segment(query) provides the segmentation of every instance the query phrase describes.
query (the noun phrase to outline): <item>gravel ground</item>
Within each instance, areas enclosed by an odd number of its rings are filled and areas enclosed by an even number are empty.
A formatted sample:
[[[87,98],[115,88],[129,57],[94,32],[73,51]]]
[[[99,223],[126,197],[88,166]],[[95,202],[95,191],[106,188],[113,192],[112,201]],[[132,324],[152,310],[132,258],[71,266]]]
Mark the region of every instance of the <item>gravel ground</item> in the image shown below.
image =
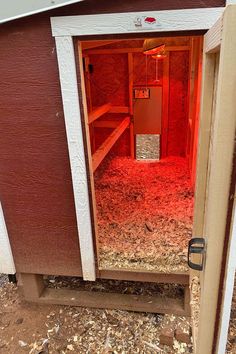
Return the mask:
[[[3,287],[8,281],[8,276],[4,274],[0,274],[0,287]]]

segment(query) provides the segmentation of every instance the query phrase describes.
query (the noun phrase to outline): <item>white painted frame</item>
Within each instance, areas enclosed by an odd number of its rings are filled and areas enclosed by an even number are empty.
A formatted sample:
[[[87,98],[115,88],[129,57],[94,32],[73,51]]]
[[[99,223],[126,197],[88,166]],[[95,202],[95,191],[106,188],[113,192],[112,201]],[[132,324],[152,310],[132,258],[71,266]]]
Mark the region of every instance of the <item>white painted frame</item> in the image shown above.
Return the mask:
[[[182,31],[205,30],[209,29],[217,20],[223,12],[224,8],[217,8],[207,8],[179,10],[121,13],[93,15],[72,16],[58,17],[51,18],[52,35],[55,36],[60,79],[62,97],[66,128],[72,177],[73,188],[81,256],[83,278],[86,280],[95,280],[96,276],[95,261],[95,255],[92,230],[90,210],[88,176],[88,171],[86,170],[85,149],[83,142],[83,138],[81,120],[81,112],[88,107],[80,107],[73,40],[73,36],[96,35],[121,34],[137,33],[137,35],[148,32],[171,32]],[[151,24],[144,21],[148,17],[152,17],[156,20]]]
[[[10,243],[7,229],[5,221],[2,206],[0,202],[0,273],[5,274],[15,274],[16,272],[14,261],[13,257]]]

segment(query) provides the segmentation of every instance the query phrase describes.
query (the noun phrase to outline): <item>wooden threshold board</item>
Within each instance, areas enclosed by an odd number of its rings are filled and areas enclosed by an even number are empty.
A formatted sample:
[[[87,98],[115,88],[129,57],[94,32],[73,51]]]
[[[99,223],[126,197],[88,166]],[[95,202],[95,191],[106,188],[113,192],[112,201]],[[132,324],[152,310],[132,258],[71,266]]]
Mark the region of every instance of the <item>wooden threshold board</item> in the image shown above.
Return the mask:
[[[172,314],[183,316],[189,315],[189,311],[184,308],[184,300],[182,299],[166,298],[154,296],[131,295],[114,293],[94,292],[74,290],[64,289],[57,289],[45,288],[43,292],[39,298],[35,299],[38,303],[53,304],[87,307],[95,308],[116,309],[140,312]],[[30,297],[30,301],[34,300]]]
[[[189,273],[180,273],[182,272],[176,273],[158,273],[154,271],[143,271],[139,270],[121,269],[117,269],[111,268],[113,269],[99,269],[97,274],[98,278],[105,279],[109,279],[129,281],[137,281],[148,282],[163,283],[176,284],[189,285]]]

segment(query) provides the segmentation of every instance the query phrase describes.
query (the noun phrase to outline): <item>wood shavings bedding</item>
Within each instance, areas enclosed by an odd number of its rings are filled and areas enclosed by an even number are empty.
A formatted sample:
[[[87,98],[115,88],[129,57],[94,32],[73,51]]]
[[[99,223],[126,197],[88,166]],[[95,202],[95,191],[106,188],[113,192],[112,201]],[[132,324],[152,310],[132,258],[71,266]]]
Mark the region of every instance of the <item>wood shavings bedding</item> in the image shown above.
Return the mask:
[[[98,233],[100,269],[115,268],[121,268],[147,270],[152,270],[160,272],[188,272],[187,259],[187,247],[192,231],[193,199],[193,194],[190,182],[188,168],[186,159],[178,157],[170,157],[157,162],[141,162],[125,157],[113,157],[109,156],[101,165],[95,174],[95,189],[97,209]]]

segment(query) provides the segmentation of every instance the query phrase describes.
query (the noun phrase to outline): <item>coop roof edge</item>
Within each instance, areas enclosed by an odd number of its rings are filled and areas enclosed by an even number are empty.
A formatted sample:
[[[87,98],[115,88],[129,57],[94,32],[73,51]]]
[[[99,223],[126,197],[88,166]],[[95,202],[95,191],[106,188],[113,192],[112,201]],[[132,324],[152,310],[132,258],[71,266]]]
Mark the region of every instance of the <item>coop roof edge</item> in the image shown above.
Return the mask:
[[[22,0],[16,0],[13,5],[11,1],[5,3],[0,6],[0,24],[12,21],[13,20],[25,17],[50,10],[61,7],[84,1],[85,0],[38,0],[34,1]]]

